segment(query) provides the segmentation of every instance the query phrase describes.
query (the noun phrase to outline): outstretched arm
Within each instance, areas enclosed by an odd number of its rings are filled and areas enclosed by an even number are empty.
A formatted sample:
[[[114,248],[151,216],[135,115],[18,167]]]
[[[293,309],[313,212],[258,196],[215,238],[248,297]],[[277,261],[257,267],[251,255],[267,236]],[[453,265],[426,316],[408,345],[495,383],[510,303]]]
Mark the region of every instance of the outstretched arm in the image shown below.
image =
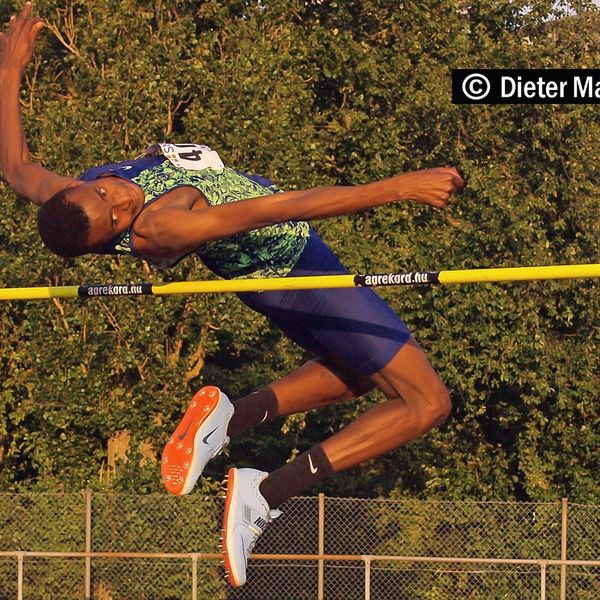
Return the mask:
[[[402,201],[413,201],[444,209],[450,196],[465,185],[456,169],[443,167],[407,173],[377,182],[350,187],[338,186],[286,192],[191,211],[187,210],[166,208],[152,211],[134,227],[137,249],[144,255],[153,258],[177,256],[194,250],[202,244],[212,240],[228,237],[237,233],[291,220],[314,220],[350,214],[384,204]]]
[[[21,118],[19,99],[19,94],[23,73],[32,56],[38,34],[43,27],[42,19],[31,17],[32,5],[28,2],[18,17],[11,17],[8,28],[4,33],[0,33],[0,171],[3,178],[16,193],[40,206],[59,191],[77,183],[75,179],[54,174],[38,164],[30,162],[30,158]]]

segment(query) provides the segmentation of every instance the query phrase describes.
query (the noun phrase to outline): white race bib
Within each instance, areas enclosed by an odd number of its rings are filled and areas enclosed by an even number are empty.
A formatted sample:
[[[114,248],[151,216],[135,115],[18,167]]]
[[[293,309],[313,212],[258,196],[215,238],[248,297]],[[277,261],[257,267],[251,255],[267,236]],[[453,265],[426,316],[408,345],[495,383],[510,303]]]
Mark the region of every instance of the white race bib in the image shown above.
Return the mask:
[[[216,169],[223,169],[224,165],[217,152],[205,145],[193,144],[189,143],[185,144],[159,143],[163,155],[176,167],[188,170],[199,171],[207,168]]]

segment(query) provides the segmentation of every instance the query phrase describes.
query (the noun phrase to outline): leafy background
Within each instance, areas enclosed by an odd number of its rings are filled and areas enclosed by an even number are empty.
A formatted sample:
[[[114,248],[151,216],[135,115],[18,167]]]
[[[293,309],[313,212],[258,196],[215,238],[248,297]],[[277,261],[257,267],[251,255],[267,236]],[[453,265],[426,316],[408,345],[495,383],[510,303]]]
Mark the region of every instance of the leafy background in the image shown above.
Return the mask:
[[[407,170],[455,164],[468,183],[447,214],[400,204],[316,224],[319,231],[352,271],[428,270],[600,262],[599,158],[600,118],[596,105],[452,105],[451,68],[594,68],[600,60],[600,17],[591,2],[571,3],[570,11],[552,1],[299,1],[230,1],[38,0],[35,10],[48,21],[22,91],[23,114],[33,156],[51,169],[74,176],[90,165],[133,157],[153,141],[200,141],[218,149],[227,164],[269,176],[287,189],[368,182]],[[0,490],[72,491],[87,487],[103,490],[147,492],[161,490],[157,457],[195,389],[216,383],[234,399],[292,370],[307,358],[264,320],[227,295],[206,296],[5,302],[0,305]],[[600,295],[596,280],[383,290],[382,294],[407,322],[450,388],[455,407],[450,421],[420,440],[312,489],[337,496],[506,499],[598,501]],[[89,257],[66,262],[47,253],[36,235],[35,210],[0,184],[0,284],[4,287],[92,282],[165,281],[211,277],[192,257],[166,275],[124,258]],[[215,490],[229,464],[271,469],[331,434],[381,398],[373,394],[359,401],[279,421],[233,441],[228,454],[212,462],[199,492]],[[2,2],[0,20],[4,23],[20,3]]]

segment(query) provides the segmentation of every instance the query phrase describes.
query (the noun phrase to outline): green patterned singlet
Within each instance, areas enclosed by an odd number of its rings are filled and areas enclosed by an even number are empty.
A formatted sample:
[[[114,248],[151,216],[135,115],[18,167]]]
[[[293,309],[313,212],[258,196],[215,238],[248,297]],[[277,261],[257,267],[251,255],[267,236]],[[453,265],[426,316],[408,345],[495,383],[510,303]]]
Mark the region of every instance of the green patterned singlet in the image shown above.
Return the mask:
[[[212,271],[227,279],[243,277],[251,278],[282,277],[288,274],[297,262],[308,241],[310,225],[302,221],[290,221],[238,234],[228,238],[208,242],[194,251]],[[142,170],[133,176],[127,177],[128,173],[119,169],[114,169],[141,187],[145,195],[145,205],[179,186],[191,186],[201,191],[211,207],[248,198],[264,196],[281,192],[272,182],[258,178],[254,179],[226,166],[220,169],[207,168],[199,171],[193,171],[174,166],[166,159],[153,166]],[[131,232],[127,230],[114,244],[115,252],[132,254],[130,239]],[[159,261],[148,261],[160,268],[168,268],[178,262],[181,257]]]

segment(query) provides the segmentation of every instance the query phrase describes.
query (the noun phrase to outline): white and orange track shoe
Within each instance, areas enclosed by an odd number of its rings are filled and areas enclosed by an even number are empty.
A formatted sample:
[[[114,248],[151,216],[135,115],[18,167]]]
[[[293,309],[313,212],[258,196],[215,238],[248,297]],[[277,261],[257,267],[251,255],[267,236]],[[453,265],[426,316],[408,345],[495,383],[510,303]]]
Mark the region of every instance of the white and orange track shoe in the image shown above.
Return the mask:
[[[184,416],[175,431],[169,439],[163,451],[161,465],[161,475],[164,485],[171,494],[184,495],[190,493],[208,461],[219,454],[228,443],[227,428],[234,411],[233,405],[224,393],[214,386],[207,386],[199,390],[192,399]]]
[[[267,502],[260,492],[259,486],[263,479],[269,476],[267,472],[246,468],[241,469],[231,468],[228,473],[223,528],[223,537],[222,548],[227,580],[234,587],[241,587],[246,581],[247,563],[258,537],[262,534],[267,524],[282,513],[278,510],[271,510]]]

